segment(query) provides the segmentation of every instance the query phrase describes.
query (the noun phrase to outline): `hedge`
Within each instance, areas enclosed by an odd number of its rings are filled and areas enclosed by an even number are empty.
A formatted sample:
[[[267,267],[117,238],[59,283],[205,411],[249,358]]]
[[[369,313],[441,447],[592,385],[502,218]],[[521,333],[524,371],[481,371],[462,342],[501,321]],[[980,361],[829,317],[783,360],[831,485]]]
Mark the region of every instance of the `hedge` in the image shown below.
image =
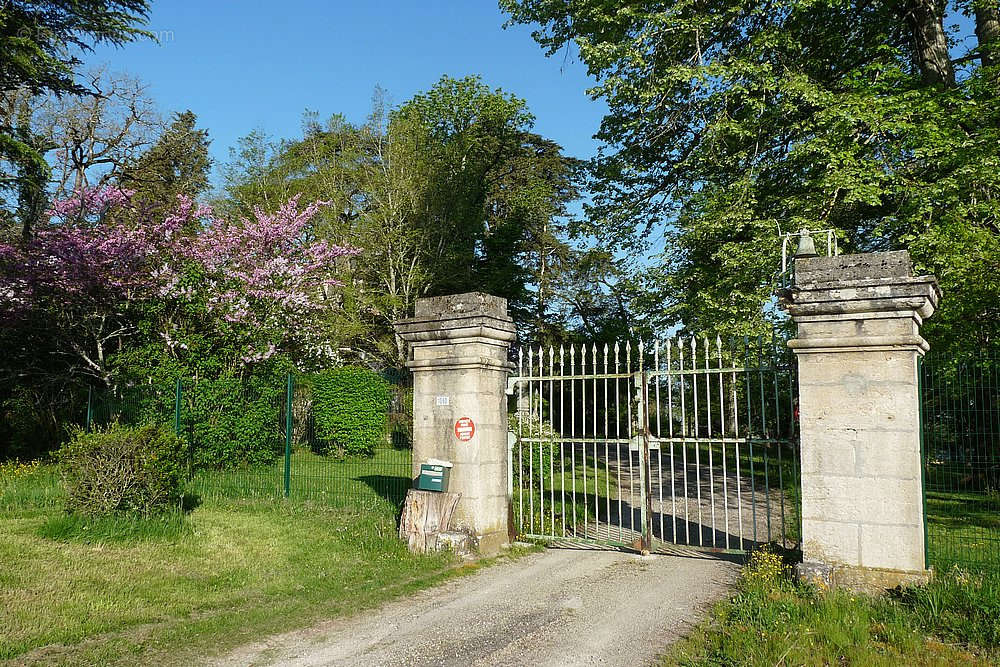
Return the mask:
[[[348,366],[319,373],[312,379],[312,408],[315,425],[315,439],[312,447],[320,453],[338,456],[371,456],[379,445],[386,443],[388,412],[391,395],[391,387],[380,375],[368,369]]]

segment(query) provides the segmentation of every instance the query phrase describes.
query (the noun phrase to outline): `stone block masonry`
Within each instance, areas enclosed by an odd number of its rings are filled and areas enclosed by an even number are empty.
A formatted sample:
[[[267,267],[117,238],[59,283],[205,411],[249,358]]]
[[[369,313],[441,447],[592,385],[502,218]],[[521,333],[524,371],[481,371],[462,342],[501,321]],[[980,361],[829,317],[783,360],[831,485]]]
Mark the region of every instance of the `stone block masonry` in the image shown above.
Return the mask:
[[[926,580],[918,379],[918,360],[929,348],[920,334],[921,323],[933,314],[941,294],[933,276],[913,276],[907,251],[796,259],[796,286],[783,295],[783,304],[797,325],[797,337],[789,342],[798,359],[802,487],[803,574],[853,588],[880,588]]]
[[[508,349],[515,336],[515,328],[504,299],[480,293],[468,293],[417,300],[414,317],[396,323],[396,331],[409,344],[410,358],[407,365],[413,373],[413,476],[418,476],[420,464],[432,458],[453,462],[448,491],[461,494],[450,528],[468,534],[485,554],[494,553],[509,541],[509,513],[507,451],[507,377],[512,367],[508,360]]]

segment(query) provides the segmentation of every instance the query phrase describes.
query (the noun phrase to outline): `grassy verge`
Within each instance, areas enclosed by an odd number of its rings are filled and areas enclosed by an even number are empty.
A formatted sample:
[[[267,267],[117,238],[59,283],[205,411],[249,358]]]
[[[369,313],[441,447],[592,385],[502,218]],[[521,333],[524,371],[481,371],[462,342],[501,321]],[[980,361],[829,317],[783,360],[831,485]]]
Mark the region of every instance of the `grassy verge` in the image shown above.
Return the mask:
[[[826,591],[793,581],[779,557],[760,550],[750,560],[732,597],[716,606],[709,619],[683,641],[674,646],[663,660],[664,665],[962,665],[994,664],[1000,657],[1000,574],[972,575],[956,570],[940,575],[927,587],[911,588],[885,597],[871,597],[840,591]]]
[[[64,516],[56,477],[49,467],[0,470],[0,658],[22,664],[137,664],[190,663],[193,658],[219,652],[266,634],[299,627],[317,619],[355,612],[417,589],[423,588],[475,566],[459,567],[448,555],[413,556],[397,538],[395,508],[390,502],[375,503],[362,510],[311,503],[261,499],[245,500],[209,499],[179,521],[174,518],[146,523],[115,520],[88,522]]]

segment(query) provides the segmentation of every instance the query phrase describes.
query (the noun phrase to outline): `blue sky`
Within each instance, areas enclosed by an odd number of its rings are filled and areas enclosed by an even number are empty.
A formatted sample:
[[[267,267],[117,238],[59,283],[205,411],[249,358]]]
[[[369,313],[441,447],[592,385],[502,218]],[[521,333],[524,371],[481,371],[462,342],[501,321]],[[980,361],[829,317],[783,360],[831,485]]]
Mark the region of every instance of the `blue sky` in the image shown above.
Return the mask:
[[[259,128],[278,138],[299,137],[303,110],[319,111],[321,117],[341,112],[351,121],[362,121],[369,110],[374,86],[383,86],[396,104],[433,85],[444,73],[457,77],[480,74],[486,83],[523,97],[536,117],[536,131],[561,143],[568,154],[590,158],[598,145],[592,138],[606,109],[603,102],[590,100],[585,91],[592,84],[583,65],[570,53],[547,59],[524,26],[502,29],[505,18],[493,0],[338,2],[287,0],[279,2],[234,1],[154,0],[148,29],[160,35],[161,43],[140,42],[117,49],[101,47],[85,58],[91,64],[109,63],[113,71],[125,71],[148,83],[150,92],[164,113],[189,109],[197,114],[200,126],[209,129],[215,161],[224,161],[237,138]]]

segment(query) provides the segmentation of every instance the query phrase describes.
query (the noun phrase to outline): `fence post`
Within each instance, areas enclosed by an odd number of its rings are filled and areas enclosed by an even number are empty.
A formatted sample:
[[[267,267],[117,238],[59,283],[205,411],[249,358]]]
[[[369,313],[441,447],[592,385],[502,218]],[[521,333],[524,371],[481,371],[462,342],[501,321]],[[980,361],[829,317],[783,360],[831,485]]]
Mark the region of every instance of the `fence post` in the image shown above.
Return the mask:
[[[293,397],[294,381],[292,373],[288,373],[287,377],[286,398],[285,450],[284,465],[284,496],[289,498],[290,492],[291,453],[292,445],[293,419]]]
[[[86,431],[90,432],[92,424],[93,413],[92,400],[92,392],[93,388],[91,384],[88,388],[87,410],[86,417]]]
[[[174,427],[176,437],[181,437],[181,414],[182,392],[182,381],[179,377],[176,382],[175,393],[175,404]]]
[[[926,456],[924,429],[925,419],[923,398],[924,394],[924,374],[923,367],[924,357],[920,356],[917,360],[917,383],[919,400],[920,448],[920,456],[921,486],[923,490],[922,497],[923,532],[924,546],[924,568],[929,570],[931,566],[929,554],[929,533],[927,511]]]

